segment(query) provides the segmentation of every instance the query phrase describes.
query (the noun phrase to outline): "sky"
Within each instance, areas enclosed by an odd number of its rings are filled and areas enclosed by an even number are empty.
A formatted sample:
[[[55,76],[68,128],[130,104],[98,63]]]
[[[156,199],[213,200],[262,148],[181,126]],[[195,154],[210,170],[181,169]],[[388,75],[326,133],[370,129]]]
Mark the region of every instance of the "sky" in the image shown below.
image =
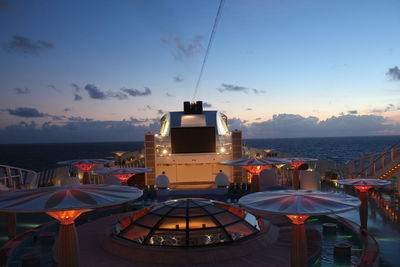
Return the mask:
[[[39,0],[0,0],[0,143],[73,142],[108,141],[141,141],[145,132],[158,132],[160,116],[165,112],[183,110],[183,101],[204,100],[206,110],[220,110],[228,116],[231,129],[241,129],[245,138],[272,138],[383,135],[400,135],[400,1],[396,0],[318,0],[225,0],[197,93],[195,87],[206,52],[220,0],[120,0],[116,1],[96,0],[79,1]]]

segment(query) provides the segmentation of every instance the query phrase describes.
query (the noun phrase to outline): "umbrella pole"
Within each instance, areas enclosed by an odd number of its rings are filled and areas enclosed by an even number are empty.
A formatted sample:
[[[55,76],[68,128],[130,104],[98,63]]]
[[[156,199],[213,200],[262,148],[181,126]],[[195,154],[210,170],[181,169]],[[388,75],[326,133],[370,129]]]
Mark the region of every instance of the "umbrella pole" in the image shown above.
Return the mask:
[[[251,191],[252,193],[257,192],[261,191],[260,190],[259,185],[259,175],[257,174],[252,174],[251,185]]]
[[[367,191],[363,192],[360,191],[359,194],[359,198],[361,202],[360,209],[359,207],[359,212],[361,228],[366,230],[367,228],[368,214],[368,210]]]
[[[3,213],[5,217],[6,220],[7,230],[8,239],[10,240],[14,238],[16,235],[16,213],[14,212],[6,212],[8,213]]]
[[[58,236],[58,240],[56,244],[56,259],[59,267],[79,267],[79,243],[76,228],[74,223],[71,224],[60,224],[59,232]]]
[[[299,177],[299,172],[298,167],[294,167],[293,178],[292,183],[293,189],[297,190],[298,189],[300,188]]]
[[[84,171],[83,179],[82,180],[82,184],[90,184],[89,173],[88,171]]]
[[[292,224],[292,235],[291,256],[291,267],[306,267],[307,265],[307,244],[305,230],[305,225],[304,223],[302,224]]]

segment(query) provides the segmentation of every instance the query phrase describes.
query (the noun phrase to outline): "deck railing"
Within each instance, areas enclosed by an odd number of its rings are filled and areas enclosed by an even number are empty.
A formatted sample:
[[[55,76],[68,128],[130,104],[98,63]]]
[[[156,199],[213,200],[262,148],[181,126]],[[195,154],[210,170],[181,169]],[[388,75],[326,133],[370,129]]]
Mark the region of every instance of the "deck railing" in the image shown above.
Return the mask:
[[[345,169],[347,178],[357,178],[361,177],[368,178],[379,178],[389,171],[397,166],[400,162],[400,142],[395,144],[388,150],[382,152],[376,153],[355,159],[347,163]]]
[[[30,170],[10,166],[6,165],[0,165],[0,184],[3,190],[11,189],[12,190],[25,188],[30,186],[37,187],[37,172]]]

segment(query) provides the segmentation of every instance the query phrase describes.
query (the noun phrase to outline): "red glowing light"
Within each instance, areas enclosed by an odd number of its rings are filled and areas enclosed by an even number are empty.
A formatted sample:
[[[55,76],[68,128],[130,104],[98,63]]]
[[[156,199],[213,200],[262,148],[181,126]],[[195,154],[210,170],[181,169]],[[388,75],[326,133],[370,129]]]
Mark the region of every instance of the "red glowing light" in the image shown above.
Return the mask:
[[[74,220],[78,217],[83,213],[91,210],[89,209],[83,209],[79,210],[73,210],[57,211],[53,211],[45,212],[49,215],[56,219],[62,224],[66,225],[74,223]]]
[[[254,174],[258,175],[259,174],[265,169],[266,169],[270,166],[268,165],[259,165],[253,166],[247,165],[245,166],[240,166],[242,167],[249,171],[250,173],[254,175]]]
[[[288,218],[291,219],[291,220],[293,224],[304,224],[304,222],[306,219],[310,217],[311,216],[301,215],[287,215]]]
[[[355,188],[356,188],[361,192],[365,192],[374,187],[372,186],[355,186]]]
[[[289,163],[293,166],[293,167],[297,169],[298,168],[303,164],[306,162],[298,161],[293,161]]]
[[[97,165],[100,165],[98,164],[74,164],[76,165],[72,165],[74,166],[81,169],[83,171],[89,171],[94,167]]]
[[[123,182],[125,182],[135,174],[114,174],[115,176]]]

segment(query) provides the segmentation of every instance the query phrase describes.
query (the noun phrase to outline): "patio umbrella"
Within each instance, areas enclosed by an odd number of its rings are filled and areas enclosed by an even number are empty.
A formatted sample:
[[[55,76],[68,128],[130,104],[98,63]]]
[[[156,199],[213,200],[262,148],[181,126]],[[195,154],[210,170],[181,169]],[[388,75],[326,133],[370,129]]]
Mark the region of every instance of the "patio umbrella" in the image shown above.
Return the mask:
[[[307,258],[307,246],[305,232],[304,222],[309,216],[330,214],[343,212],[357,208],[361,204],[358,199],[347,194],[327,192],[302,190],[283,190],[277,191],[260,192],[247,195],[239,199],[239,204],[251,212],[261,217],[265,217],[269,214],[282,214],[288,216],[292,221],[292,236],[291,259],[291,266],[306,266]]]
[[[367,197],[368,199],[367,191],[372,188],[376,186],[384,186],[389,184],[392,182],[388,181],[379,179],[367,179],[359,178],[357,179],[350,179],[338,180],[337,183],[343,185],[349,186],[353,186],[359,190],[359,197],[361,201],[361,205],[359,211],[360,220],[361,228],[366,230],[367,229],[368,219],[368,202]]]
[[[83,181],[82,179],[83,184],[90,184],[89,175],[89,171],[94,167],[101,164],[108,164],[113,162],[112,160],[98,159],[80,159],[76,160],[70,160],[57,162],[57,164],[64,165],[71,165],[80,168],[83,172],[84,170],[84,174]]]
[[[143,173],[151,171],[153,169],[145,168],[119,168],[111,167],[109,168],[99,168],[95,169],[95,173],[99,174],[112,175],[113,175],[120,179],[122,183],[126,183],[129,178],[130,178],[134,175],[139,173]]]
[[[293,185],[292,185],[294,189],[299,189],[300,187],[299,177],[299,173],[298,168],[303,164],[307,162],[317,161],[318,159],[311,158],[293,157],[291,158],[285,158],[283,159],[289,160],[291,165],[294,167],[293,178]]]
[[[239,166],[246,169],[248,171],[252,174],[251,183],[251,192],[255,192],[259,191],[259,174],[265,169],[273,165],[289,163],[289,161],[284,159],[264,158],[247,158],[243,159],[240,159],[230,160],[219,162],[219,164],[226,165],[235,166]]]
[[[114,154],[118,157],[118,158],[121,169],[122,167],[122,158],[121,160],[122,155],[123,155],[129,151],[113,151],[115,152],[110,152]]]
[[[96,208],[121,204],[125,202],[139,198],[142,194],[142,191],[134,187],[119,186],[111,185],[81,185],[77,186],[53,187],[43,187],[31,190],[21,190],[8,192],[0,195],[0,212],[44,212],[58,220],[60,223],[59,235],[56,248],[56,260],[60,266],[79,266],[79,245],[74,220],[81,214]]]

